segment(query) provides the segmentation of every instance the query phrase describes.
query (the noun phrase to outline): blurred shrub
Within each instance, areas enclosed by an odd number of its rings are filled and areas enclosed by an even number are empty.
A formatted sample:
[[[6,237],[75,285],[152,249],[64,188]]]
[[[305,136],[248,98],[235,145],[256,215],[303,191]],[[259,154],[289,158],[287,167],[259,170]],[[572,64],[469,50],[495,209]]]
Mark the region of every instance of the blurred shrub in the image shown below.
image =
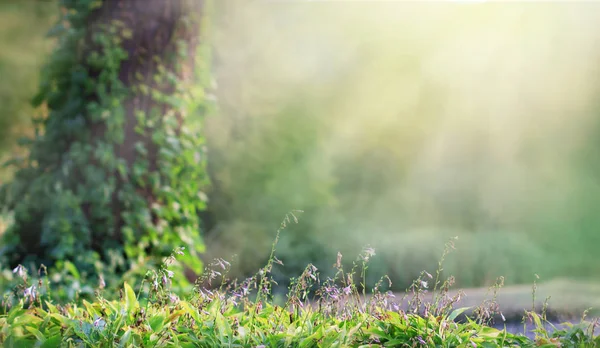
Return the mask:
[[[527,24],[507,8],[495,13],[491,7],[467,8],[436,6],[424,8],[401,5],[407,11],[386,11],[386,7],[325,5],[320,7],[241,5],[233,2],[222,15],[217,45],[217,76],[221,114],[208,122],[207,136],[212,155],[210,168],[214,182],[210,206],[213,223],[208,241],[211,252],[226,259],[236,252],[240,257],[236,271],[242,276],[267,256],[260,249],[269,244],[281,215],[292,208],[306,210],[298,226],[283,233],[279,257],[295,268],[319,258],[327,271],[338,250],[350,261],[367,244],[377,251],[370,269],[374,276],[389,273],[400,291],[423,269],[435,269],[443,245],[452,235],[458,235],[457,252],[450,257],[457,281],[464,286],[486,285],[502,274],[508,282],[529,282],[534,272],[547,279],[553,276],[578,274],[589,277],[600,273],[594,248],[598,240],[597,167],[589,157],[597,146],[598,134],[591,134],[588,126],[596,119],[598,86],[595,76],[600,39],[590,28],[599,18],[581,6],[568,13],[551,6],[528,12]],[[539,30],[550,33],[541,45]],[[559,17],[570,29],[555,25]],[[299,267],[285,272],[299,274]],[[578,87],[564,90],[565,83]]]

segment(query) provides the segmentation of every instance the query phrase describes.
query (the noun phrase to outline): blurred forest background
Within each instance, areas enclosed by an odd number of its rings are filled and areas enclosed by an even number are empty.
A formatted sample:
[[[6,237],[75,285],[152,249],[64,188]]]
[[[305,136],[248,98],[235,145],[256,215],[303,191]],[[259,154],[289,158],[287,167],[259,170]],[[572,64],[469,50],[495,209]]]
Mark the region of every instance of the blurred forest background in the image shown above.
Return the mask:
[[[202,213],[206,258],[221,257],[233,261],[233,275],[251,275],[265,262],[279,222],[292,209],[304,210],[299,223],[284,230],[277,254],[286,266],[277,270],[281,280],[300,273],[309,261],[328,274],[339,250],[349,262],[368,244],[377,251],[369,269],[371,282],[388,273],[397,289],[404,289],[425,269],[434,271],[446,241],[457,235],[456,250],[447,260],[444,273],[455,275],[460,286],[492,285],[497,276],[505,276],[507,283],[530,283],[537,273],[545,280],[565,276],[592,279],[600,275],[600,154],[600,83],[600,3],[509,3],[472,4],[357,2],[293,3],[220,1],[215,21],[214,74],[217,86],[218,112],[205,120],[211,181],[208,209]],[[21,151],[14,141],[30,131],[31,118],[39,112],[28,104],[37,87],[39,71],[54,43],[44,37],[56,14],[55,1],[6,1],[0,1],[0,157],[4,159]],[[12,175],[6,170],[0,173],[1,182]]]

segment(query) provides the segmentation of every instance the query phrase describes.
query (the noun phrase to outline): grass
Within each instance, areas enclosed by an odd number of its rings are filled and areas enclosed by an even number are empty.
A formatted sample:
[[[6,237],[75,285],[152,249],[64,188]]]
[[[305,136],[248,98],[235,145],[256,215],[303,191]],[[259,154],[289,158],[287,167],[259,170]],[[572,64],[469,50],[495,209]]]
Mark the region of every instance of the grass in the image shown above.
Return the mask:
[[[170,269],[184,250],[175,250],[159,269],[149,271],[142,283],[135,286],[124,283],[117,295],[99,286],[94,300],[57,304],[51,300],[52,287],[48,277],[30,278],[25,268],[19,266],[12,271],[18,281],[12,296],[6,296],[2,303],[4,314],[0,315],[0,343],[4,346],[77,347],[380,347],[592,347],[600,343],[594,336],[595,322],[584,322],[548,332],[545,307],[538,312],[532,310],[524,312],[524,320],[534,327],[536,335],[532,338],[489,327],[495,315],[501,313],[498,304],[502,278],[492,289],[492,298],[472,309],[461,304],[461,293],[450,291],[455,279],[440,279],[441,266],[435,274],[423,272],[400,300],[387,290],[392,280],[384,277],[370,292],[363,286],[370,261],[376,251],[366,247],[356,260],[351,270],[344,270],[340,253],[334,266],[336,273],[332,278],[320,279],[319,270],[309,264],[299,277],[292,279],[285,299],[275,299],[271,290],[273,283],[273,268],[283,266],[275,254],[280,232],[291,222],[296,222],[293,213],[287,216],[278,232],[267,264],[253,276],[240,282],[228,278],[230,264],[220,258],[210,264],[191,291],[185,294],[173,292],[170,285],[174,274]],[[535,303],[538,289],[535,284],[530,299]],[[442,258],[449,252],[452,245],[448,244]],[[472,313],[469,317],[460,319],[468,310]],[[45,274],[43,266],[39,275]]]

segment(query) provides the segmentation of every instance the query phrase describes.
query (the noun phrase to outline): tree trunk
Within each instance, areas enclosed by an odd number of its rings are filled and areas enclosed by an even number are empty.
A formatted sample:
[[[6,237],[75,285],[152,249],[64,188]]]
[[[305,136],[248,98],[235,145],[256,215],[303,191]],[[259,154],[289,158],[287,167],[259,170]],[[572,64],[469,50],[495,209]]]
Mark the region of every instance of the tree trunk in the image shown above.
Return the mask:
[[[119,250],[129,261],[168,255],[175,247],[186,247],[187,261],[199,272],[198,254],[204,246],[199,236],[198,212],[206,204],[201,190],[206,184],[204,146],[200,131],[201,115],[206,109],[203,74],[207,65],[206,46],[200,34],[206,18],[204,0],[106,0],[97,2],[64,1],[63,19],[57,27],[59,45],[45,70],[36,104],[46,103],[50,111],[46,119],[40,121],[40,132],[31,143],[31,152],[12,182],[4,188],[4,202],[15,211],[15,221],[8,231],[5,240],[14,250],[0,250],[0,255],[9,256],[13,263],[29,259],[51,263],[60,259],[71,259],[81,266],[93,265],[93,257],[81,258],[86,251],[100,254],[106,262],[113,256],[107,250]]]
[[[133,93],[123,100],[122,106],[124,110],[123,141],[117,145],[115,150],[117,157],[125,160],[130,170],[138,159],[150,173],[157,171],[159,166],[158,156],[159,146],[152,139],[152,131],[165,125],[165,117],[173,117],[176,122],[174,129],[176,134],[180,134],[183,123],[183,111],[157,98],[156,92],[168,97],[175,93],[177,86],[166,81],[166,76],[159,78],[161,71],[169,71],[177,80],[177,84],[188,85],[193,82],[196,53],[202,4],[203,0],[121,0],[121,1],[104,1],[102,8],[92,15],[89,33],[93,35],[104,27],[114,25],[124,35],[121,47],[127,54],[127,59],[121,63],[118,78]],[[123,208],[118,199],[119,190],[124,184],[123,180],[118,180],[117,189],[113,197],[113,211],[116,218],[115,229],[117,240],[122,241],[120,230],[124,222],[120,212]],[[155,125],[145,128],[143,132],[135,130],[143,126],[136,117],[136,113],[141,111],[148,117],[151,113],[156,115]],[[150,189],[137,187],[138,191],[150,207],[156,200],[155,194]],[[105,125],[101,123],[94,125],[94,137],[102,137],[106,131]],[[153,222],[157,224],[157,216],[152,216]],[[178,51],[185,45],[184,51]],[[187,26],[185,20],[191,21]]]

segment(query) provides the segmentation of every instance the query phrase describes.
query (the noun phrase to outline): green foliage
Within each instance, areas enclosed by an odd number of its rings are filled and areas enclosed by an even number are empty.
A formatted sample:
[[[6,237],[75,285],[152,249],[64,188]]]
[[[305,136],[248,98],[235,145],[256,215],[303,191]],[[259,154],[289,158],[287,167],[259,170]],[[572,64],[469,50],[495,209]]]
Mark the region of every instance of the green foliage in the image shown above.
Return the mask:
[[[274,266],[281,263],[275,255],[275,243],[269,261],[259,272],[239,284],[226,278],[231,265],[219,259],[204,274],[204,282],[217,282],[212,290],[197,286],[192,293],[177,293],[169,286],[174,275],[170,268],[184,252],[176,250],[159,269],[149,272],[136,289],[126,281],[113,298],[105,298],[103,294],[112,295],[99,289],[97,297],[91,301],[83,300],[62,305],[55,304],[49,297],[45,283],[28,279],[25,268],[16,268],[13,274],[23,282],[12,302],[4,301],[0,319],[0,343],[4,346],[37,346],[46,347],[69,346],[103,347],[107,346],[134,347],[367,347],[375,346],[402,347],[598,347],[600,338],[593,335],[594,323],[584,322],[548,330],[544,313],[525,312],[527,319],[534,327],[534,338],[489,327],[484,315],[459,320],[470,308],[456,308],[457,300],[448,298],[447,282],[432,290],[440,300],[433,303],[425,303],[417,300],[424,289],[417,278],[413,297],[406,306],[397,303],[389,293],[382,292],[381,284],[372,289],[372,295],[360,294],[358,282],[373,251],[367,250],[361,255],[362,268],[346,272],[337,260],[337,276],[321,281],[317,268],[310,264],[298,279],[292,279],[285,304],[277,305],[270,291]],[[316,287],[316,298],[306,294]],[[292,220],[285,219],[282,229]]]
[[[62,0],[61,5],[61,19],[48,35],[57,39],[57,47],[43,70],[38,94],[33,99],[34,106],[45,105],[49,111],[48,118],[35,119],[36,135],[24,142],[29,152],[28,159],[11,162],[17,169],[15,179],[2,187],[1,196],[3,206],[13,212],[14,220],[2,237],[1,259],[12,265],[44,264],[49,266],[74,264],[84,279],[93,279],[102,274],[125,275],[130,278],[140,277],[149,265],[160,263],[175,247],[184,246],[187,251],[184,262],[197,272],[202,268],[198,255],[205,248],[200,235],[198,212],[204,208],[205,200],[201,191],[207,184],[203,138],[201,134],[202,115],[207,109],[205,94],[209,40],[203,40],[204,46],[198,48],[198,64],[193,86],[183,83],[175,72],[176,64],[164,60],[156,78],[168,81],[175,91],[168,95],[139,83],[128,89],[120,77],[122,65],[130,58],[122,46],[132,33],[122,22],[115,21],[96,26],[90,25],[91,15],[103,5],[102,1],[78,1]],[[138,136],[149,141],[126,145],[125,125],[132,116],[127,113],[125,102],[149,90],[153,93],[153,101],[166,108],[165,114],[139,108],[135,110]],[[136,153],[133,161],[117,154],[119,146],[134,146]],[[157,169],[150,168],[150,156],[156,155]],[[181,271],[176,282],[186,282]],[[118,277],[106,277],[106,282],[116,282]],[[180,122],[176,118],[176,112],[186,116]],[[156,153],[150,153],[148,146],[156,147]]]

